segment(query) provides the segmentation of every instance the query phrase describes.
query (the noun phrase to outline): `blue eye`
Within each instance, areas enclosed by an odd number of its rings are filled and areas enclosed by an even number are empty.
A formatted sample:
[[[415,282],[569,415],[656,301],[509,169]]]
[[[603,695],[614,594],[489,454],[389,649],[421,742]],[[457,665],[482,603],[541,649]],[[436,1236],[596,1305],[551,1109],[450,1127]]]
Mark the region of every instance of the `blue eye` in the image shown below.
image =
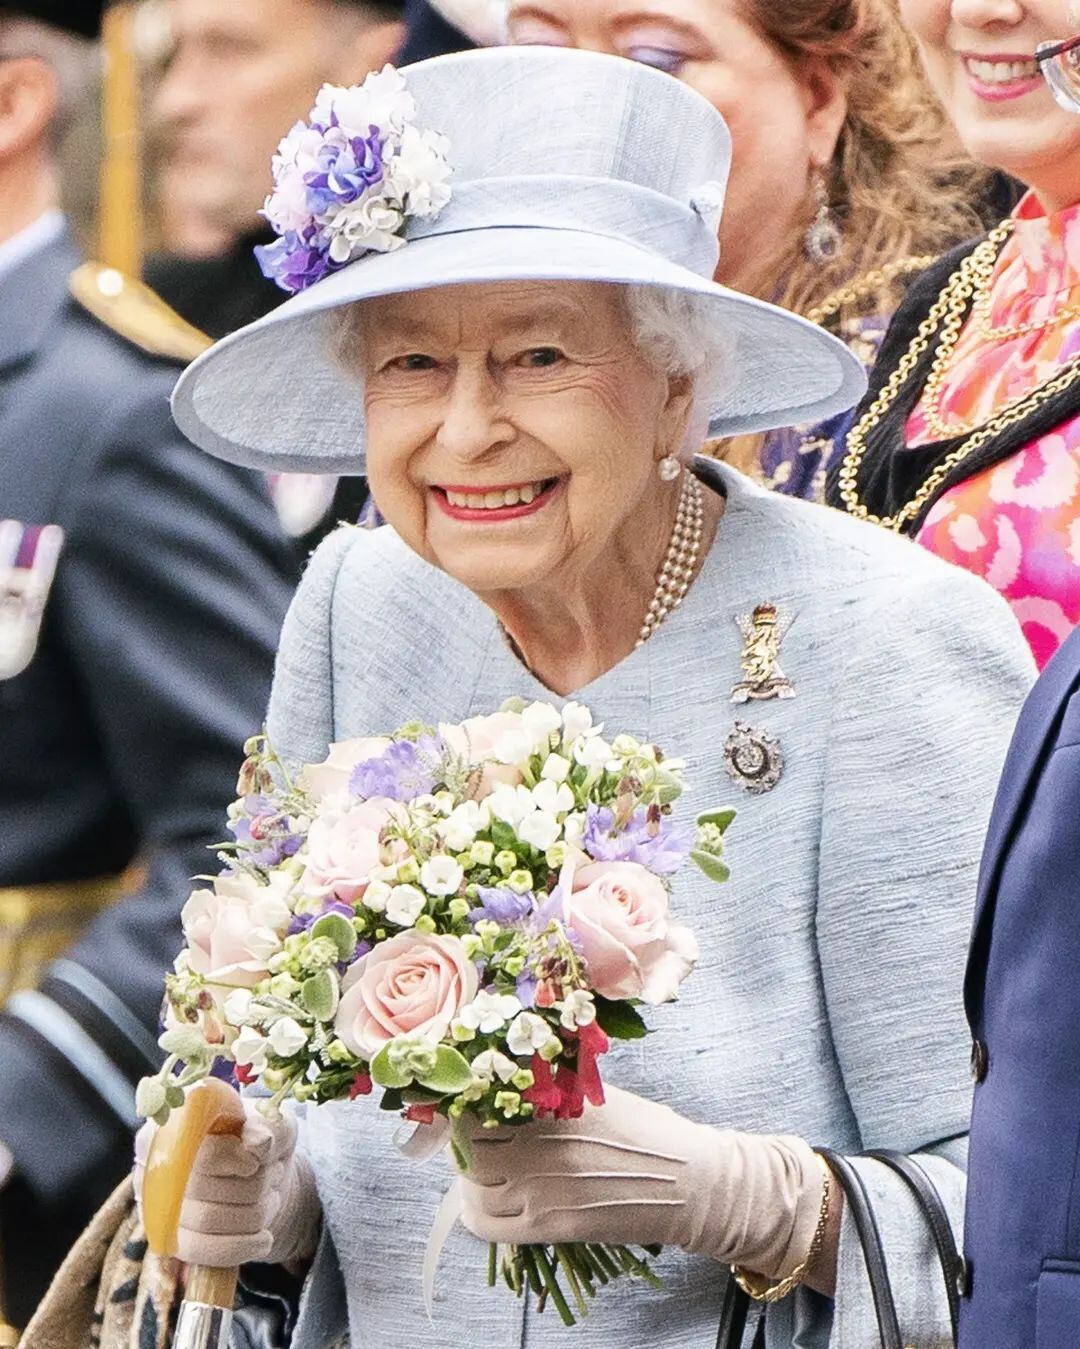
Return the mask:
[[[668,49],[642,45],[629,48],[625,54],[629,59],[676,76],[688,59],[684,53]]]

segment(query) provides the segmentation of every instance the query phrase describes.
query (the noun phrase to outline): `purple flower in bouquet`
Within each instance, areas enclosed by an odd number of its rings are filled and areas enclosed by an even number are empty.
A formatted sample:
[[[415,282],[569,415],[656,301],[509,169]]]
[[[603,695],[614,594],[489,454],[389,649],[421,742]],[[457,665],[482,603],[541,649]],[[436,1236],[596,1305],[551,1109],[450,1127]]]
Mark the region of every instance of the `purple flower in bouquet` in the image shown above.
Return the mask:
[[[614,812],[610,808],[591,804],[588,808],[583,844],[586,852],[596,861],[611,862],[634,862],[659,875],[673,874],[684,864],[694,844],[695,832],[692,827],[674,825],[662,817],[658,822],[650,822],[647,809],[638,809],[623,829],[616,829]]]
[[[365,800],[381,797],[400,802],[407,802],[419,796],[430,794],[436,786],[435,770],[440,766],[443,755],[442,741],[437,737],[426,736],[414,742],[406,740],[396,741],[380,755],[357,765],[350,778],[349,789],[351,794]]]
[[[503,887],[480,887],[477,894],[481,903],[468,914],[469,920],[474,924],[482,920],[492,921],[505,928],[522,922],[533,912],[534,898],[530,893],[522,895]]]

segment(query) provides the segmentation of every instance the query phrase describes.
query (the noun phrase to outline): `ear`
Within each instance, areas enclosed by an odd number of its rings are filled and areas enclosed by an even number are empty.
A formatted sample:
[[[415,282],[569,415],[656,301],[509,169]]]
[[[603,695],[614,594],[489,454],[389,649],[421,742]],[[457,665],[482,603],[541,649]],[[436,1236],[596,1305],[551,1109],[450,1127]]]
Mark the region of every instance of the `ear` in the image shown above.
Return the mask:
[[[17,58],[0,62],[0,158],[10,158],[25,152],[45,140],[57,107],[58,91],[56,76],[51,66],[36,58]]]
[[[824,169],[832,162],[848,111],[847,82],[823,57],[809,57],[800,63],[799,73],[807,121],[807,141],[811,162],[815,168]]]
[[[690,417],[693,409],[695,382],[690,374],[668,376],[668,396],[662,409],[658,429],[658,448],[666,455],[680,456],[689,426]]]
[[[337,62],[339,82],[349,86],[361,82],[370,71],[379,71],[386,63],[392,63],[406,36],[406,26],[404,22],[395,20],[384,20],[358,29],[355,38],[338,53]]]

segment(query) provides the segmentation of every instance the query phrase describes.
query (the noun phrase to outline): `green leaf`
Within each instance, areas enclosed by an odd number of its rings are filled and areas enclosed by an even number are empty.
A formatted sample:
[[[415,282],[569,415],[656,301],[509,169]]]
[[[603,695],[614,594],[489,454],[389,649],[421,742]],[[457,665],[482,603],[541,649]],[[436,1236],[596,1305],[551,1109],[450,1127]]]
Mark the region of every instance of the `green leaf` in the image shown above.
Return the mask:
[[[338,981],[328,969],[303,981],[300,992],[300,1001],[305,1010],[318,1020],[325,1022],[331,1021],[336,1012],[340,998]]]
[[[623,1040],[631,1040],[643,1038],[650,1032],[639,1012],[629,1002],[608,1000],[597,995],[595,999],[597,1022],[602,1030],[611,1038]]]
[[[729,809],[718,809],[706,812],[698,816],[697,823],[699,827],[713,825],[723,834],[737,816],[736,810],[728,808]]]
[[[436,1051],[436,1064],[433,1072],[417,1079],[420,1085],[441,1095],[456,1094],[466,1089],[472,1081],[473,1073],[468,1062],[460,1052],[449,1046],[440,1045]]]
[[[730,868],[720,859],[709,853],[699,850],[695,850],[690,853],[690,857],[707,877],[715,882],[720,883],[728,881],[730,877]]]
[[[492,823],[490,831],[490,837],[497,851],[508,850],[516,851],[519,844],[519,840],[513,827],[504,821],[497,820]]]
[[[329,913],[317,920],[312,927],[311,932],[313,938],[329,938],[337,948],[340,960],[347,960],[354,953],[358,940],[357,934],[351,922],[339,913]]]
[[[400,1089],[412,1084],[414,1077],[407,1067],[398,1068],[390,1061],[389,1044],[383,1047],[371,1062],[370,1071],[373,1082],[380,1087],[395,1089]]]
[[[384,1093],[379,1102],[379,1109],[390,1112],[400,1112],[404,1107],[404,1102],[402,1092],[397,1089],[388,1089]]]

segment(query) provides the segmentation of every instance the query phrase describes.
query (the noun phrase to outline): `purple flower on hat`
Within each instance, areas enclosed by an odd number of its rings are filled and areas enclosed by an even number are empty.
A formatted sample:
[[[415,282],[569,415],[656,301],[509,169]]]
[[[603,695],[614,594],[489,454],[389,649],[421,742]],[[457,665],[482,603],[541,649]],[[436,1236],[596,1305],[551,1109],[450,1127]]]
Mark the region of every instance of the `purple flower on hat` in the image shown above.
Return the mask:
[[[402,246],[409,218],[433,218],[451,198],[446,138],[434,132],[418,130],[414,125],[415,103],[400,73],[388,65],[352,89],[323,85],[308,123],[298,122],[282,141],[273,160],[274,188],[262,212],[279,237],[275,243],[255,249],[262,273],[293,294],[315,284],[331,272],[374,251],[387,252]]]

